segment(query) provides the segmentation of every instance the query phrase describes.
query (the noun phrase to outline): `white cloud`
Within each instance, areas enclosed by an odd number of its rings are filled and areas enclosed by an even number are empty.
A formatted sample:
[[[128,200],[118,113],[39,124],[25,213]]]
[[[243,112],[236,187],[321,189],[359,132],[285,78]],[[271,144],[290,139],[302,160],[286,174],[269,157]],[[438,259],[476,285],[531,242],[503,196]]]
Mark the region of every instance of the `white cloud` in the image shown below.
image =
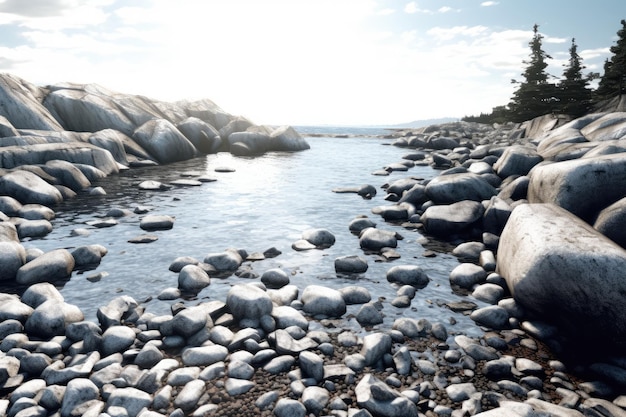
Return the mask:
[[[436,11],[439,13],[443,13],[456,12],[460,12],[460,9],[454,9],[448,6],[443,6]]]
[[[433,12],[427,9],[423,9],[419,8],[417,2],[415,1],[411,1],[405,5],[404,12],[410,14],[421,13],[430,14]]]
[[[485,1],[481,3],[480,6],[484,7],[488,7],[495,6],[499,4],[499,2],[495,1]]]
[[[470,27],[466,26],[453,26],[455,27],[448,28],[436,27],[429,29],[426,33],[434,38],[438,41],[447,41],[453,39],[457,37],[475,37],[485,33],[489,29],[484,26],[474,26]]]

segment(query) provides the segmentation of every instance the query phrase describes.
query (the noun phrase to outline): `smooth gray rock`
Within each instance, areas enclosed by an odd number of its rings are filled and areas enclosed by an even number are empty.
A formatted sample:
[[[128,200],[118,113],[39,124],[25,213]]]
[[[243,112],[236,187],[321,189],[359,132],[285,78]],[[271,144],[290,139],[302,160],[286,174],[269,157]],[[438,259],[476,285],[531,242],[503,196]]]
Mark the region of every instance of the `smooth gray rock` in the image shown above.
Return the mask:
[[[196,407],[201,397],[204,393],[206,389],[205,381],[200,380],[196,379],[191,381],[186,384],[174,399],[173,403],[175,407],[179,408],[185,411],[189,411]]]
[[[48,160],[42,167],[46,173],[56,178],[59,182],[61,184],[76,192],[83,190],[91,186],[91,182],[89,180],[83,173],[83,172],[70,162],[63,160]]]
[[[355,391],[357,402],[359,406],[366,409],[374,415],[384,417],[395,417],[399,416],[414,417],[418,417],[418,410],[416,405],[410,400],[391,388],[386,384],[370,374],[366,374],[356,386]]]
[[[226,303],[231,313],[236,320],[251,319],[258,319],[263,316],[271,313],[273,306],[270,296],[264,291],[255,285],[247,284],[239,284],[234,286],[229,290]]]
[[[47,206],[53,206],[64,200],[61,194],[54,186],[52,186],[36,175],[28,171],[20,170],[14,170],[0,177],[0,193],[14,197],[23,204],[41,204]]]
[[[455,267],[451,272],[449,276],[450,284],[466,289],[471,289],[473,286],[482,282],[486,279],[487,275],[486,271],[480,266],[470,263],[462,263]]]
[[[11,320],[15,320],[24,323],[34,310],[32,307],[22,302],[17,296],[8,294],[0,294],[0,321]]]
[[[428,197],[437,205],[442,205],[456,203],[465,200],[469,200],[478,202],[489,199],[497,194],[496,189],[480,176],[472,173],[460,173],[458,174],[443,175],[436,177],[427,184],[425,191]]]
[[[64,129],[61,126],[49,112],[41,103],[44,97],[44,92],[38,87],[12,74],[4,73],[0,78],[0,94],[1,112],[7,119],[11,121],[11,125],[18,129],[26,128],[29,129],[38,129],[54,131],[60,131]]]
[[[270,343],[275,349],[278,354],[281,355],[285,354],[294,356],[304,351],[316,348],[320,344],[308,337],[303,337],[297,340],[292,337],[289,332],[283,329],[277,329],[274,333],[270,335]]]
[[[504,329],[509,327],[509,316],[506,310],[500,306],[492,305],[475,310],[470,314],[470,318],[480,325],[495,329]]]
[[[162,215],[150,214],[142,218],[140,222],[140,228],[144,230],[150,231],[159,230],[168,230],[173,228],[175,220],[173,217],[166,215]]]
[[[226,347],[218,345],[214,345],[210,346],[194,347],[185,349],[182,354],[182,361],[185,366],[208,366],[224,360],[228,355],[228,350]]]
[[[119,131],[112,129],[104,129],[99,131],[98,131],[89,136],[88,141],[91,144],[110,152],[115,161],[124,166],[128,166],[129,162],[126,147],[128,147],[128,154],[130,154],[141,157],[144,159],[150,159],[149,155],[137,145],[133,142],[131,138]]]
[[[219,272],[231,272],[236,270],[240,267],[243,262],[243,258],[237,250],[233,249],[227,249],[226,251],[219,253],[209,253],[204,259],[204,263],[208,264],[212,266]]]
[[[220,148],[222,144],[222,140],[217,130],[210,124],[196,117],[189,117],[176,125],[178,129],[194,146],[199,151],[205,153],[216,153]]]
[[[105,329],[111,326],[120,325],[122,321],[138,313],[139,305],[131,296],[121,296],[113,299],[106,305],[98,308],[97,317],[102,328]]]
[[[30,220],[22,219],[17,224],[17,230],[20,240],[24,240],[27,238],[40,238],[45,236],[52,232],[53,228],[52,224],[47,220],[43,219],[37,220]]]
[[[23,219],[32,220],[51,220],[55,218],[55,212],[51,208],[38,204],[24,204],[19,210],[17,215]]]
[[[125,326],[112,326],[107,328],[102,335],[102,351],[104,355],[109,355],[118,352],[122,352],[131,346],[135,342],[136,336],[135,332],[132,328]]]
[[[3,268],[0,268],[0,281],[10,281],[15,280],[18,271],[26,262],[26,251],[22,245],[18,242],[12,241],[0,241],[0,264]]]
[[[362,326],[372,326],[378,324],[383,323],[383,316],[382,312],[378,309],[374,303],[369,302],[362,305],[356,315],[356,319],[358,323]]]
[[[364,287],[351,285],[351,286],[344,287],[339,290],[343,298],[346,305],[363,304],[371,301],[371,295],[368,289]]]
[[[398,283],[404,285],[410,285],[418,289],[421,289],[427,286],[430,280],[427,274],[422,269],[422,268],[416,265],[398,265],[388,269],[386,276],[388,281]]]
[[[181,269],[178,275],[178,288],[182,291],[193,292],[197,292],[210,285],[210,278],[206,271],[198,265],[188,264]]]
[[[229,135],[227,139],[230,151],[233,155],[244,156],[251,156],[260,155],[266,152],[270,145],[270,136],[268,132],[247,131],[242,132],[234,132]]]
[[[464,200],[447,205],[434,205],[427,208],[421,216],[421,221],[428,233],[438,236],[447,237],[452,235],[465,233],[473,227],[478,222],[482,219],[485,210],[483,205],[479,202],[468,200]]]
[[[384,248],[393,248],[397,247],[398,235],[394,232],[370,227],[362,230],[359,236],[359,243],[361,248],[365,250],[369,250],[377,252]]]
[[[121,407],[126,409],[129,417],[136,417],[143,408],[148,406],[152,403],[152,399],[151,395],[135,388],[129,387],[125,388],[118,388],[112,391],[107,400],[107,408],[114,407]]]
[[[109,251],[103,245],[95,245],[80,246],[70,253],[74,259],[75,263],[75,267],[83,267],[94,266],[100,264],[101,260]]]
[[[460,402],[468,399],[477,391],[475,386],[471,383],[461,383],[457,384],[451,384],[446,387],[446,392],[448,396],[452,401],[456,402]]]
[[[326,229],[306,229],[302,234],[302,239],[310,243],[316,247],[321,249],[331,247],[335,242],[335,236],[331,232]]]
[[[277,268],[273,268],[264,272],[261,277],[261,282],[269,289],[278,289],[284,287],[290,283],[290,279],[288,274],[284,270]]]
[[[265,371],[275,375],[289,371],[295,362],[295,358],[290,354],[284,354],[271,359],[266,365],[262,366]]]
[[[280,329],[284,329],[292,326],[296,326],[302,328],[303,330],[307,330],[309,324],[307,319],[297,310],[290,306],[277,306],[272,309],[271,314],[275,321],[276,328]]]
[[[485,250],[485,244],[481,242],[469,241],[471,242],[464,242],[458,245],[453,249],[452,254],[464,260],[473,262],[478,261],[481,251]]]
[[[308,351],[304,351],[299,354],[299,363],[303,376],[314,378],[317,382],[321,382],[324,378],[324,362],[322,358],[316,354],[312,352]]]
[[[304,404],[296,400],[285,398],[281,398],[276,404],[273,411],[274,416],[279,417],[305,417],[307,410]]]
[[[20,361],[18,358],[11,356],[2,356],[0,359],[0,384],[3,385],[6,383],[9,378],[13,378],[18,374],[20,367]]]
[[[534,148],[525,146],[516,145],[506,148],[505,150],[493,167],[496,172],[502,179],[513,175],[527,175],[530,170],[535,166],[540,163],[543,159]]]
[[[63,398],[61,408],[61,417],[69,417],[73,415],[73,411],[88,401],[99,399],[99,389],[93,382],[85,378],[77,378],[68,382]]]
[[[164,119],[153,119],[147,121],[133,132],[132,136],[134,140],[160,163],[167,163],[191,159],[196,155],[196,149],[192,143],[170,122]]]
[[[44,254],[24,265],[17,271],[16,278],[16,282],[23,285],[31,285],[40,282],[52,282],[69,277],[75,265],[75,261],[70,252],[65,249],[57,249]]]
[[[330,317],[340,317],[346,313],[346,304],[340,292],[336,290],[329,288],[316,285],[309,285],[304,290],[301,297],[301,300],[303,304],[303,310],[307,313],[314,316],[319,315]]]
[[[578,340],[596,345],[603,341],[611,345],[622,345],[626,337],[626,321],[621,313],[626,307],[626,301],[619,295],[626,290],[621,272],[626,268],[626,251],[568,212],[552,204],[527,204],[516,207],[502,235],[498,255],[498,273],[504,277],[513,297],[526,311],[558,326],[560,331]]]
[[[626,247],[626,233],[624,232],[626,223],[626,198],[622,198],[601,211],[592,226],[601,233],[622,247]]]
[[[376,332],[366,335],[363,339],[363,345],[360,353],[365,359],[366,366],[374,366],[385,354],[390,353],[392,344],[391,338],[388,334]]]
[[[84,320],[84,315],[78,307],[58,300],[50,299],[37,306],[26,322],[25,329],[28,334],[46,338],[50,338],[54,336],[64,335],[68,324],[78,322]]]
[[[305,388],[301,396],[301,400],[308,412],[313,413],[317,415],[327,406],[330,399],[330,393],[325,389],[321,387],[315,386],[310,386]]]
[[[368,267],[367,259],[363,257],[355,255],[351,255],[349,256],[344,256],[336,258],[334,262],[335,271],[338,273],[353,274],[363,273],[367,271]]]
[[[365,229],[370,227],[375,228],[376,224],[370,219],[366,217],[357,217],[350,222],[349,227],[350,232],[358,235]]]
[[[504,294],[504,289],[500,286],[496,284],[489,283],[485,283],[476,287],[473,292],[472,296],[481,301],[491,304],[497,304],[499,300],[503,298]]]

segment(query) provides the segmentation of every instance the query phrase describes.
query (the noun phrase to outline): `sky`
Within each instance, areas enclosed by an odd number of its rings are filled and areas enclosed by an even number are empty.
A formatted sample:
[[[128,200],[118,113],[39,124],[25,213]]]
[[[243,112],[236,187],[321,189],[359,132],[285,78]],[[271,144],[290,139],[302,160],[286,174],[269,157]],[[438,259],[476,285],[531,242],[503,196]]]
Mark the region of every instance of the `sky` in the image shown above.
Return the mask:
[[[118,92],[143,95],[163,101],[211,99],[227,112],[246,117],[258,124],[325,125],[391,125],[418,120],[475,115],[508,103],[515,88],[510,79],[520,79],[529,55],[533,24],[539,25],[544,50],[552,57],[547,72],[559,78],[569,57],[570,44],[574,37],[586,71],[602,72],[603,65],[616,41],[621,19],[626,19],[626,0],[613,0],[279,0],[0,0],[0,72],[9,72],[41,87],[62,82],[95,83]]]

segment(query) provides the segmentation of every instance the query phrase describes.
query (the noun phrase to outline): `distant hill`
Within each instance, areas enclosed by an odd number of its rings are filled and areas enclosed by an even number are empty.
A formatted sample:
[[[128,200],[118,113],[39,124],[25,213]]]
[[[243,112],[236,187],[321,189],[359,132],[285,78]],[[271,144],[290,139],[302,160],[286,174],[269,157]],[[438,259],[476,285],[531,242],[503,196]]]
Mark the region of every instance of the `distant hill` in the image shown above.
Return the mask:
[[[433,125],[454,122],[461,120],[458,118],[447,117],[445,118],[430,119],[410,121],[410,122],[393,125],[377,126],[380,127],[384,127],[398,129],[405,129],[416,128]]]

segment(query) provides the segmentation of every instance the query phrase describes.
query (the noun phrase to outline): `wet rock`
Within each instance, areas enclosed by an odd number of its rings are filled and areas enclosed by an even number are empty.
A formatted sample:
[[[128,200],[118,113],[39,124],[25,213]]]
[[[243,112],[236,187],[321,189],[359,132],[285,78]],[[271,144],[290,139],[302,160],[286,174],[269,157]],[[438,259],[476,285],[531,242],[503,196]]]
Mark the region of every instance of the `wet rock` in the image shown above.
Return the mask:
[[[61,417],[68,417],[74,414],[75,410],[88,401],[99,399],[99,389],[93,382],[85,378],[77,378],[68,382],[63,398],[61,406]]]
[[[51,233],[53,229],[52,224],[47,220],[43,219],[41,220],[20,220],[17,224],[17,230],[20,240],[23,240],[27,238],[38,238],[43,237]]]
[[[386,276],[388,281],[398,283],[404,285],[410,285],[418,289],[426,287],[429,282],[429,278],[425,272],[419,266],[413,265],[400,265],[392,267],[388,270]]]
[[[480,266],[470,263],[462,263],[454,268],[451,272],[449,278],[450,284],[466,289],[471,289],[475,285],[482,282],[486,279],[487,275],[486,271]]]
[[[18,210],[17,216],[29,220],[50,220],[54,219],[55,215],[54,211],[48,207],[38,204],[25,204]]]
[[[125,326],[112,326],[106,329],[102,335],[102,351],[105,356],[118,352],[122,352],[131,346],[135,342],[136,334],[132,328]]]
[[[506,310],[499,306],[494,305],[492,306],[484,307],[476,310],[471,313],[470,318],[480,325],[495,329],[503,329],[508,327],[509,323],[509,316]]]
[[[205,153],[216,153],[220,148],[222,144],[222,140],[217,130],[213,126],[197,117],[189,117],[176,125],[176,126],[181,133],[191,142],[198,151]]]
[[[132,135],[134,140],[161,164],[191,159],[196,155],[196,149],[188,139],[169,121],[155,118],[146,122],[134,131]]]
[[[207,346],[187,348],[183,351],[182,358],[183,364],[186,366],[208,366],[224,360],[228,354],[228,350],[226,347],[218,345],[213,345],[211,346]]]
[[[23,204],[41,204],[47,206],[53,206],[61,202],[63,198],[60,192],[53,186],[49,184],[36,175],[28,171],[20,170],[14,170],[0,177],[0,193],[14,198]]]
[[[199,266],[191,264],[188,264],[181,268],[178,277],[178,288],[182,291],[193,292],[197,292],[210,285],[210,278],[203,268]]]
[[[301,297],[301,300],[303,304],[303,310],[309,314],[314,316],[319,315],[329,317],[341,317],[346,311],[346,304],[340,292],[330,288],[314,285],[309,285],[304,290]]]
[[[243,262],[243,259],[241,255],[237,250],[233,249],[227,249],[226,251],[219,253],[209,253],[204,259],[204,263],[208,264],[212,266],[219,272],[231,272],[236,270],[240,267]]]
[[[465,200],[469,200],[477,202],[488,200],[492,197],[497,194],[496,189],[492,186],[480,176],[472,173],[458,173],[460,174],[441,175],[430,181],[426,186],[425,192],[436,205],[456,203]]]
[[[208,312],[203,305],[197,305],[186,308],[179,311],[169,320],[162,323],[160,327],[161,333],[165,335],[179,335],[188,338],[195,334],[206,327],[212,327],[212,322]]]
[[[376,224],[371,220],[364,216],[362,217],[358,217],[354,219],[350,222],[349,227],[350,232],[358,235],[363,230],[370,227],[376,228]]]
[[[138,304],[132,297],[126,296],[120,296],[112,300],[106,305],[99,308],[97,312],[97,317],[103,329],[105,329],[111,326],[120,325],[123,321],[136,313],[138,308]]]
[[[107,408],[116,407],[121,407],[125,409],[129,417],[136,417],[143,408],[149,406],[152,402],[152,398],[149,394],[132,387],[125,388],[120,388],[113,390],[107,400]]]
[[[343,298],[346,305],[363,304],[369,302],[371,299],[371,294],[367,288],[359,286],[349,286],[338,289]]]
[[[382,312],[378,309],[374,303],[369,302],[361,306],[361,307],[357,313],[356,319],[359,324],[363,326],[372,326],[383,322],[383,316]]]
[[[25,323],[25,328],[28,334],[46,338],[50,338],[59,335],[65,335],[67,324],[78,322],[84,320],[84,316],[81,310],[75,306],[58,300],[50,299],[37,306]]]
[[[189,382],[185,385],[176,397],[173,402],[174,406],[181,409],[185,411],[189,411],[196,407],[201,397],[204,393],[206,389],[205,381],[195,379]]]
[[[271,317],[275,320],[275,324],[276,328],[283,329],[293,326],[296,326],[304,330],[308,330],[308,320],[297,310],[289,306],[275,306],[271,312]]]
[[[499,300],[503,299],[504,293],[504,289],[500,286],[496,284],[486,283],[476,287],[473,292],[472,296],[481,301],[491,304],[497,304]]]
[[[290,281],[289,276],[286,272],[281,269],[277,268],[273,268],[268,270],[263,273],[261,277],[261,281],[267,288],[272,289],[278,289],[288,285]]]
[[[365,359],[366,366],[372,366],[378,362],[384,355],[390,352],[392,343],[391,337],[387,334],[383,333],[372,333],[367,335],[363,339],[363,345],[361,350],[361,354]]]
[[[345,256],[336,258],[334,264],[336,273],[344,273],[348,274],[357,273],[363,273],[367,271],[368,267],[367,260],[359,256],[354,255],[350,256]]]
[[[358,405],[366,409],[374,415],[384,417],[393,417],[397,416],[418,417],[418,410],[416,405],[411,401],[372,375],[366,373],[356,387],[355,392]]]
[[[331,247],[335,242],[335,236],[329,231],[325,229],[307,229],[302,234],[302,239],[308,242],[317,248],[321,249]]]
[[[174,223],[175,219],[173,217],[165,215],[148,215],[141,219],[140,224],[140,228],[144,230],[150,231],[159,230],[168,230],[173,228]]]
[[[16,278],[16,282],[23,285],[29,285],[40,282],[53,282],[57,280],[69,277],[75,265],[75,261],[70,252],[65,249],[58,249],[46,253],[24,265],[17,271]]]
[[[48,160],[42,167],[45,171],[47,173],[58,179],[59,183],[67,187],[76,192],[83,190],[91,186],[89,179],[73,164],[67,161],[61,160]]]
[[[247,284],[245,285],[236,285],[231,288],[228,294],[226,303],[231,313],[236,320],[251,319],[257,320],[262,316],[270,314],[273,307],[271,298],[265,291],[254,285]]]
[[[276,404],[273,411],[274,416],[279,417],[305,417],[307,410],[305,406],[301,402],[291,399],[285,398],[281,398]]]
[[[448,237],[452,235],[467,233],[474,225],[482,219],[484,212],[484,206],[479,202],[467,200],[463,200],[449,205],[436,205],[428,207],[421,216],[421,220],[427,232],[434,235]]]
[[[75,267],[79,267],[94,266],[100,264],[102,257],[106,255],[108,251],[104,246],[100,245],[89,245],[87,246],[82,246],[75,249],[71,254],[74,259],[75,263]]]
[[[368,250],[379,252],[384,248],[393,248],[397,247],[397,242],[398,238],[395,232],[377,229],[371,227],[362,230],[359,236],[359,242],[361,249]]]
[[[26,263],[26,251],[20,243],[13,241],[0,241],[0,265],[3,265],[0,269],[0,281],[14,280],[16,278],[18,270]]]

